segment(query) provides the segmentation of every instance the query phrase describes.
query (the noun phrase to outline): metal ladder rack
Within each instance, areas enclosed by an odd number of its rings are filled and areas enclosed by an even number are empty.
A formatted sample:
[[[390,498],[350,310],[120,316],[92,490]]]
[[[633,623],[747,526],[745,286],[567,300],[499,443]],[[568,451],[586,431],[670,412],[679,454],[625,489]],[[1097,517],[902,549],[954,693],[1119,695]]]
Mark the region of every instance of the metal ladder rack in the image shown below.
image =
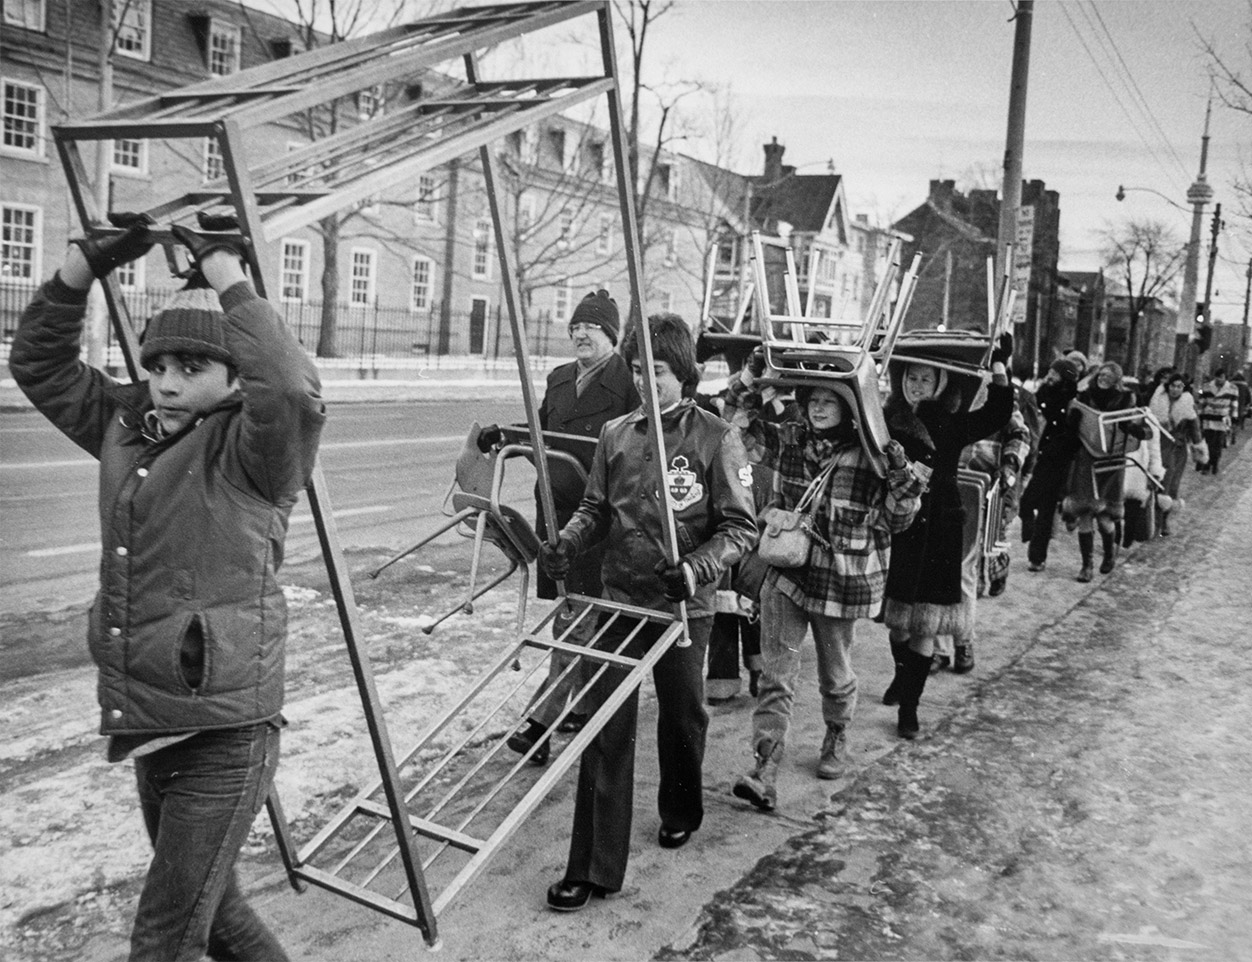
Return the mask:
[[[363,201],[386,187],[477,150],[486,189],[544,517],[556,518],[516,281],[489,144],[600,95],[606,97],[631,298],[630,316],[639,334],[650,449],[655,452],[659,488],[665,490],[665,450],[655,427],[660,419],[650,338],[642,321],[642,267],[633,183],[626,166],[624,125],[608,0],[542,1],[464,8],[189,86],[83,120],[58,125],[52,129],[81,225],[89,236],[114,233],[96,200],[79,144],[122,138],[144,140],[207,138],[220,148],[224,176],[165,198],[146,210],[162,228],[155,231],[173,264],[171,223],[193,224],[200,213],[232,213],[247,244],[252,278],[260,295],[278,290],[280,274],[276,243],[284,235]],[[495,681],[524,649],[548,649],[565,644],[538,637],[556,613],[516,640],[458,704],[397,761],[369,661],[361,645],[357,609],[319,460],[306,490],[380,777],[297,851],[275,790],[266,803],[292,886],[312,883],[417,927],[430,945],[438,942],[437,916],[480,872],[670,646],[685,640],[684,612],[675,615],[573,595],[562,601],[604,627],[622,617],[665,624],[658,641],[640,658],[565,646],[581,661],[596,661],[598,670],[627,672],[616,692],[544,774],[519,796],[518,778],[527,759],[508,765],[493,760],[501,742],[479,751],[500,733],[497,717],[508,717],[526,674],[502,698]],[[496,81],[480,80],[476,55],[503,42],[594,15],[604,69],[588,76]],[[276,158],[264,148],[262,129],[315,109],[341,112],[346,122],[338,131]],[[384,84],[402,84],[413,100],[397,111],[363,119],[347,117],[343,99]],[[131,379],[139,380],[138,338],[115,277],[104,281],[105,298]],[[495,698],[471,735],[460,739],[427,770],[428,756],[451,721],[479,696]],[[432,70],[460,61],[465,79],[427,95],[423,85]],[[662,526],[668,558],[678,559],[672,507],[663,501]],[[426,796],[455,774],[453,790],[431,804]],[[445,870],[448,855],[469,854],[458,870]],[[427,877],[431,870],[440,887],[433,896]]]

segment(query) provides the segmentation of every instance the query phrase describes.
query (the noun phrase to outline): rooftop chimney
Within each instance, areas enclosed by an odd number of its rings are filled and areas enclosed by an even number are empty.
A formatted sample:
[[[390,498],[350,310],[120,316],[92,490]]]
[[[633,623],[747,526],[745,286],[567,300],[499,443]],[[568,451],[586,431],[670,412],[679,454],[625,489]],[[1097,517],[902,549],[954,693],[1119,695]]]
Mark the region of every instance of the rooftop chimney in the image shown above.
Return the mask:
[[[764,167],[764,178],[767,183],[779,182],[783,174],[782,158],[785,147],[779,144],[776,137],[772,137],[771,143],[764,145],[765,160]]]

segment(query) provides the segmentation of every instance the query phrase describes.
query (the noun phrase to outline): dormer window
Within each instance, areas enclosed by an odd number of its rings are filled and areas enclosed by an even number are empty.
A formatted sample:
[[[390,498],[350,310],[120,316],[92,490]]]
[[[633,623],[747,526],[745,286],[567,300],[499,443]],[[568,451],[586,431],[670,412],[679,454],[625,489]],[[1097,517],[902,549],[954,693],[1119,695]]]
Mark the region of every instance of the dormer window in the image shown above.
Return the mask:
[[[210,74],[214,76],[226,76],[238,71],[240,67],[241,32],[240,27],[214,19],[210,25],[208,44],[208,66]]]

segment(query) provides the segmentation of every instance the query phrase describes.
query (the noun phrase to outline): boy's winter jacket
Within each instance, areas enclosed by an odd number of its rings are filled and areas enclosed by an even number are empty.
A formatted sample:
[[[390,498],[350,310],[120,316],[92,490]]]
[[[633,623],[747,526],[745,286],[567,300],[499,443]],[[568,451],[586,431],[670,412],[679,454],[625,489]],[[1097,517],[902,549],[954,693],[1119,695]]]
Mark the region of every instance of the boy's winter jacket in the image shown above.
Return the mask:
[[[699,588],[688,606],[689,617],[710,617],[715,611],[715,586],[720,576],[756,543],[757,533],[752,503],[752,471],[735,428],[687,400],[661,416],[663,442],[667,460],[667,488],[676,523],[679,555],[692,569]],[[665,557],[655,455],[647,437],[647,417],[643,408],[608,423],[601,431],[583,501],[562,532],[562,541],[569,542],[578,553],[603,540],[605,548],[602,576],[606,597],[614,601],[667,611],[675,608],[666,598],[655,568]]]
[[[281,563],[289,513],[312,471],[324,415],[315,368],[271,306],[242,282],[221,295],[227,343],[243,386],[239,396],[204,414],[179,433],[155,442],[144,436],[144,415],[151,407],[146,383],[120,384],[79,359],[86,292],[74,291],[55,277],[44,285],[22,316],[10,357],[13,376],[34,405],[71,439],[100,462],[99,506],[102,539],[101,586],[90,613],[88,643],[97,667],[102,733],[109,735],[172,733],[241,726],[277,718],[282,706],[286,607],[275,573]]]

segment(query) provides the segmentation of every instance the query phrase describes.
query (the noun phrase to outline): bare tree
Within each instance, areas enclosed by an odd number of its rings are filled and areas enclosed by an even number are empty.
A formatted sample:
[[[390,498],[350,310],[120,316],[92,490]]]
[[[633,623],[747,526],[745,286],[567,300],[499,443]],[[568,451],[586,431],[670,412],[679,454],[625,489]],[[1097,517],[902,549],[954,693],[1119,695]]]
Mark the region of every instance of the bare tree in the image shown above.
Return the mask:
[[[1127,373],[1134,373],[1138,368],[1141,354],[1142,320],[1152,301],[1160,299],[1172,292],[1173,284],[1183,266],[1187,245],[1181,242],[1167,225],[1157,221],[1129,221],[1121,225],[1106,228],[1102,233],[1104,267],[1108,276],[1116,278],[1124,285],[1128,299],[1129,325],[1127,352]]]

